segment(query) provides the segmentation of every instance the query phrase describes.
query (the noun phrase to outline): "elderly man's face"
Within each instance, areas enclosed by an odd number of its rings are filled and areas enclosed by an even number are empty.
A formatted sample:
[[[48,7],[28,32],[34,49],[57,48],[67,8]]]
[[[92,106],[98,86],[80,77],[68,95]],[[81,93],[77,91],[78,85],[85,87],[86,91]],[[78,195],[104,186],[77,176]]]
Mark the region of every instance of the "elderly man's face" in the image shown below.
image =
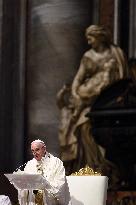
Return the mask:
[[[37,142],[33,142],[31,145],[31,150],[34,157],[37,161],[41,161],[39,160],[43,159],[41,158],[45,156],[46,150],[46,146],[45,148],[44,144],[38,142],[37,144]]]

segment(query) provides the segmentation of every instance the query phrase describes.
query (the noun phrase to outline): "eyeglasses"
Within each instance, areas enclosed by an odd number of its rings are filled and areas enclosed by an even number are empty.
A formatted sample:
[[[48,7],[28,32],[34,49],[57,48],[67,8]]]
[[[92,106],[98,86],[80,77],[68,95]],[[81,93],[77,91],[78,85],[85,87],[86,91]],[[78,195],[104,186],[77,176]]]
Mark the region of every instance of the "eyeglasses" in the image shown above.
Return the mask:
[[[43,147],[44,149],[44,146],[40,148],[36,148],[34,151],[33,149],[31,150],[32,154],[38,153],[38,152],[42,150]]]

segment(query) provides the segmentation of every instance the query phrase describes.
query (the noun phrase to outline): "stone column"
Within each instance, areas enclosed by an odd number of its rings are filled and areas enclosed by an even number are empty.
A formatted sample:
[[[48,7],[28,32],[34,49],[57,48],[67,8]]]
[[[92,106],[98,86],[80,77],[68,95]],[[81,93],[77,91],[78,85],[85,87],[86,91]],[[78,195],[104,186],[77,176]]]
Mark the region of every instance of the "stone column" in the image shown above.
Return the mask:
[[[114,0],[114,26],[113,41],[116,45],[117,44],[119,43],[119,25],[120,25],[119,21],[119,17],[120,3],[119,5],[120,1],[118,0]]]
[[[136,58],[136,40],[135,42],[136,34],[136,1],[134,0],[130,0],[129,2],[130,6],[129,11],[129,58]]]
[[[114,28],[114,0],[100,0],[100,20],[99,20],[101,25],[104,25],[109,28],[112,34],[113,34]]]
[[[0,33],[0,43],[1,41],[0,50],[1,50],[0,57],[1,60],[0,65],[0,92],[1,96],[0,105],[0,137],[1,141],[0,146],[1,153],[0,158],[0,168],[1,172],[9,172],[14,170],[18,166],[22,164],[24,160],[24,92],[25,70],[25,41],[26,9],[26,0],[12,0],[12,2],[9,0],[3,0],[0,6],[2,16],[0,18],[0,24],[1,28]]]

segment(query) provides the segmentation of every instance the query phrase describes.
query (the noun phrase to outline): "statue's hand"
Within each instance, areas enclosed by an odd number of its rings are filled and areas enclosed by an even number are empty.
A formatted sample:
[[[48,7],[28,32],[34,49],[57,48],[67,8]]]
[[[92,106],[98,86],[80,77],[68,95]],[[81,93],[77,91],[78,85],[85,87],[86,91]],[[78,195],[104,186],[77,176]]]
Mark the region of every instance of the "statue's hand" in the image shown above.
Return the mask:
[[[70,91],[70,85],[68,84],[64,84],[62,88],[64,91]]]
[[[113,59],[111,59],[107,62],[105,62],[104,67],[106,69],[108,69],[116,67],[116,60],[112,58]]]

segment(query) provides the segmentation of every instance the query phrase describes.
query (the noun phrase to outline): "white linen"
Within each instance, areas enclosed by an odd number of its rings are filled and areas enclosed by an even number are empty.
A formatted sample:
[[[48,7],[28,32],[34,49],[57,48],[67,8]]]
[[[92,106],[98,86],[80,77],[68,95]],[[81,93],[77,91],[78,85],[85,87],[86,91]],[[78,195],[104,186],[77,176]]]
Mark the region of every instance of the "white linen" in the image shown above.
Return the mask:
[[[11,202],[8,196],[4,195],[0,195],[0,205],[11,205]]]
[[[72,205],[106,205],[107,194],[108,182],[108,178],[105,176],[67,176],[67,180],[68,182]]]

